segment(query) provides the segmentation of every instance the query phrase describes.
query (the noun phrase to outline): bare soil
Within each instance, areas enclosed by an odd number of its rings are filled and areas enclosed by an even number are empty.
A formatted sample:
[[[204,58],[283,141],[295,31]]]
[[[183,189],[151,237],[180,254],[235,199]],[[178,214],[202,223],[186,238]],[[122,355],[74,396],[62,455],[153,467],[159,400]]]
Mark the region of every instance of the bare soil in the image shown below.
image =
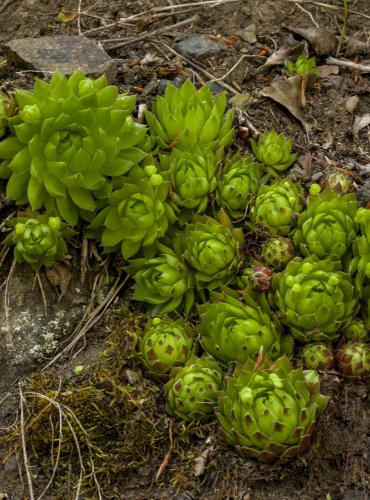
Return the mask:
[[[163,387],[146,379],[135,357],[135,331],[141,320],[141,314],[130,301],[129,282],[120,287],[119,275],[122,263],[111,258],[98,261],[97,251],[89,247],[81,260],[82,235],[77,235],[69,261],[56,279],[40,274],[47,304],[46,317],[40,289],[31,272],[19,265],[12,273],[7,293],[9,300],[7,313],[14,328],[0,339],[0,499],[47,498],[100,498],[90,463],[94,462],[102,499],[208,499],[279,500],[296,499],[366,500],[369,485],[370,421],[367,381],[354,383],[345,379],[334,370],[322,374],[322,392],[332,397],[320,422],[310,451],[285,465],[264,465],[239,456],[225,445],[215,422],[196,428],[173,422],[165,415]],[[314,28],[316,24],[339,39],[343,24],[343,6],[341,1],[303,2],[283,0],[242,0],[210,7],[196,5],[169,10],[148,11],[153,7],[180,6],[185,1],[147,0],[82,0],[79,13],[76,0],[5,0],[0,7],[0,82],[3,88],[31,87],[36,74],[7,65],[2,45],[15,38],[81,33],[98,41],[118,65],[117,83],[122,90],[138,94],[138,104],[151,102],[162,79],[175,80],[187,76],[200,83],[218,79],[239,93],[251,94],[247,122],[241,124],[251,131],[273,129],[291,137],[299,157],[294,174],[307,185],[318,179],[328,166],[338,166],[353,176],[360,196],[369,174],[370,154],[369,128],[353,129],[354,120],[369,113],[370,95],[369,72],[338,66],[337,73],[319,81],[307,92],[304,116],[313,126],[308,134],[286,108],[262,95],[261,90],[280,78],[279,66],[261,72],[257,69],[285,42],[290,28]],[[325,65],[329,55],[363,64],[370,64],[370,5],[368,0],[348,0],[349,14],[345,38],[339,53],[317,55],[317,65]],[[53,485],[48,485],[56,461],[51,422],[61,416],[60,408],[75,412],[88,436],[80,429],[77,436],[85,472],[80,481],[81,461],[66,419],[64,426],[65,435]],[[217,56],[201,61],[186,62],[176,54],[176,42],[197,33],[207,35],[218,42],[222,50]],[[101,316],[68,352],[43,371],[47,363],[70,342],[75,327],[91,318],[99,304],[107,304],[107,313]],[[254,23],[257,41],[250,44],[235,34]],[[0,186],[0,222],[16,208],[4,201]],[[11,269],[11,259],[8,255],[0,269],[1,283],[5,283]],[[22,433],[28,441],[29,458],[28,477],[22,453]],[[358,40],[369,45],[348,56],[349,41]],[[4,326],[6,285],[1,288],[1,318]],[[355,110],[345,109],[350,96],[359,97]],[[58,404],[53,406],[31,393],[46,395]],[[57,15],[62,11],[71,17],[70,22],[61,22]],[[245,151],[250,148],[241,135],[238,146]],[[176,27],[171,27],[196,15],[196,19]],[[81,375],[72,371],[75,366],[83,366]],[[39,355],[35,355],[34,344],[41,345]],[[62,284],[71,279],[65,290]]]

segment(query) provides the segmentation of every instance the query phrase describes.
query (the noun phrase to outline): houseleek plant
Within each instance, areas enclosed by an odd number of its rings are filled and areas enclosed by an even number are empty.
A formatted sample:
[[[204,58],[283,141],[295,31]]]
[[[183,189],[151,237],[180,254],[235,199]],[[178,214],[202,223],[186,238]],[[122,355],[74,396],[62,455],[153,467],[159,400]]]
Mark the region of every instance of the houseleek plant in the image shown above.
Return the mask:
[[[183,367],[178,370],[174,370],[173,375],[165,386],[167,397],[166,409],[169,414],[175,417],[188,421],[202,422],[208,420],[213,414],[217,399],[217,393],[221,389],[222,379],[222,372],[217,362],[211,358],[199,358],[193,355],[186,363]]]
[[[182,150],[190,151],[195,145],[203,150],[217,151],[230,145],[234,138],[233,120],[234,116],[234,109],[226,110],[226,95],[224,91],[214,98],[208,85],[205,85],[198,91],[188,78],[181,87],[177,88],[171,84],[167,86],[164,96],[159,96],[152,104],[151,111],[146,111],[145,116],[151,133],[161,149],[166,150],[175,147]]]
[[[73,235],[74,231],[58,217],[31,212],[23,216],[9,220],[8,225],[14,230],[1,242],[7,246],[14,246],[14,257],[17,262],[25,262],[31,265],[34,271],[38,271],[43,266],[50,266],[56,261],[63,261],[67,251],[67,247],[64,239]]]
[[[301,369],[293,370],[287,358],[282,357],[273,362],[266,359],[261,363],[256,365],[255,361],[249,360],[244,365],[238,364],[232,375],[227,377],[225,389],[219,392],[216,414],[227,441],[241,453],[258,459],[263,462],[269,463],[277,461],[283,462],[308,449],[311,443],[312,435],[318,418],[327,405],[328,397],[318,394],[313,394],[307,389],[305,375]]]
[[[196,343],[191,329],[181,317],[175,321],[166,316],[161,318],[156,317],[148,321],[146,325],[140,341],[140,353],[143,364],[149,375],[155,378],[168,378],[169,374],[173,367],[182,367],[195,351]]]
[[[101,200],[108,198],[112,191],[112,178],[125,174],[147,155],[138,147],[146,134],[146,126],[135,123],[131,115],[135,102],[135,96],[119,96],[117,87],[107,85],[105,75],[96,80],[84,77],[83,72],[77,71],[68,79],[60,72],[55,72],[49,84],[37,79],[32,92],[21,90],[16,92],[16,102],[20,112],[8,120],[11,134],[0,143],[0,159],[4,160],[0,168],[0,177],[7,180],[6,197],[20,204],[29,204],[33,210],[44,208],[59,215],[72,226],[78,223],[79,216],[91,220]]]

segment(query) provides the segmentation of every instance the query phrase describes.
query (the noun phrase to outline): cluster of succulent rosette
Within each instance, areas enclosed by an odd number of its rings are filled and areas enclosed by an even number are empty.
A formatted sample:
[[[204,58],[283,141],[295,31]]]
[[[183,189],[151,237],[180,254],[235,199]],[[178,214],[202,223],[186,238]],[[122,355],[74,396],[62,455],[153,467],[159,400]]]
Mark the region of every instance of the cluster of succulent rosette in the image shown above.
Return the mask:
[[[360,207],[348,176],[338,171],[326,174],[321,184],[308,188],[286,175],[296,159],[291,140],[270,130],[251,141],[249,154],[235,140],[233,107],[228,107],[225,93],[214,96],[206,84],[199,91],[188,79],[179,89],[170,84],[145,114],[146,126],[134,120],[135,95],[119,95],[117,87],[108,84],[104,77],[93,80],[76,71],[69,79],[57,72],[48,84],[38,79],[32,92],[20,90],[14,96],[0,95],[0,173],[8,200],[29,210],[8,222],[11,230],[2,243],[14,247],[15,260],[30,263],[35,271],[63,258],[67,248],[64,238],[70,237],[78,224],[86,224],[88,237],[99,242],[106,253],[119,251],[126,260],[125,270],[133,280],[133,300],[147,304],[149,319],[141,332],[138,355],[148,376],[165,383],[168,414],[189,422],[205,422],[215,414],[227,441],[241,452],[264,462],[286,461],[309,447],[316,423],[329,398],[320,394],[319,372],[337,367],[342,374],[353,379],[369,376],[370,280],[370,209]],[[297,352],[302,367],[294,368],[291,359]]]

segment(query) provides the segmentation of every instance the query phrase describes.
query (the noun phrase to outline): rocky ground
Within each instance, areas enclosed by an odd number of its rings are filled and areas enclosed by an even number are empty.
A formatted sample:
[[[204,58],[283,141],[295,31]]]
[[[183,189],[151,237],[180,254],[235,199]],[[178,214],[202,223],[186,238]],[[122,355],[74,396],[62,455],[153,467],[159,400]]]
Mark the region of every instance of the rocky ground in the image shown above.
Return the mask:
[[[44,498],[205,499],[307,499],[366,500],[369,483],[369,402],[366,382],[350,383],[333,370],[323,375],[322,392],[332,397],[320,422],[311,451],[285,465],[262,465],[239,456],[224,444],[215,422],[195,428],[172,422],[165,414],[162,388],[144,377],[135,358],[135,327],[141,317],[130,301],[129,283],[120,275],[121,261],[99,256],[99,250],[85,242],[81,233],[75,237],[69,260],[36,278],[32,271],[22,266],[12,267],[11,257],[3,254],[0,271],[1,370],[0,381],[0,499]],[[291,137],[299,157],[290,175],[308,185],[319,180],[328,166],[340,168],[355,180],[357,195],[364,205],[370,203],[370,78],[370,6],[368,0],[348,0],[348,14],[346,18],[341,0],[257,0],[186,2],[182,0],[94,1],[4,0],[0,8],[0,89],[31,88],[35,77],[46,77],[63,45],[31,48],[27,42],[16,45],[8,42],[17,39],[81,34],[97,42],[110,58],[102,57],[102,53],[68,50],[67,58],[82,56],[88,72],[100,71],[100,64],[109,68],[109,78],[125,92],[138,94],[137,105],[146,104],[163,92],[168,80],[179,85],[187,76],[197,83],[210,82],[215,93],[225,88],[238,109],[238,148],[249,151],[248,137],[270,128]],[[299,55],[303,49],[316,58],[322,77],[302,87],[293,81],[287,88],[280,69],[285,58]],[[51,421],[64,417],[65,444],[56,463]],[[5,199],[0,185],[0,225],[16,208]],[[77,439],[81,447],[74,447],[70,426],[75,411],[87,434],[79,427]],[[29,463],[24,463],[22,436],[28,440]]]

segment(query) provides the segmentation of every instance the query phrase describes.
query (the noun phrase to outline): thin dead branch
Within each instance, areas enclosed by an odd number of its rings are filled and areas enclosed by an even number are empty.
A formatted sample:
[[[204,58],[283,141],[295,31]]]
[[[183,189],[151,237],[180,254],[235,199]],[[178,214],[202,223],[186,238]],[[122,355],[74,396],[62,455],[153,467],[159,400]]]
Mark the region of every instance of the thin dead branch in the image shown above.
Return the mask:
[[[312,14],[312,13],[305,9],[299,4],[301,3],[295,2],[295,5],[302,11],[308,15],[315,26],[315,27],[319,29],[320,27],[318,23],[315,20]]]
[[[195,15],[195,16],[169,26],[165,26],[152,31],[144,33],[138,36],[125,39],[119,38],[107,39],[99,41],[104,44],[120,42],[105,48],[107,50],[111,50],[119,48],[129,44],[138,42],[157,35],[167,33],[176,28],[186,25],[195,23],[194,24],[200,20],[200,15]]]
[[[72,340],[53,358],[43,367],[42,371],[44,371],[55,363],[59,359],[71,351],[74,347],[99,320],[116,297],[119,292],[127,282],[130,276],[126,276],[121,283],[121,277],[118,277],[113,284],[110,290],[103,301],[94,309],[89,313],[95,301],[95,296],[94,293],[85,312],[81,320],[75,329],[71,336]]]
[[[327,64],[333,64],[344,67],[347,67],[354,70],[358,71],[362,73],[370,73],[370,66],[354,63],[351,61],[346,60],[342,59],[332,58],[334,57],[329,57],[325,60]]]
[[[284,0],[291,3],[300,4],[310,4],[328,9],[330,10],[343,11],[343,7],[341,6],[332,5],[320,2],[318,2],[310,0]],[[348,9],[348,13],[363,17],[369,19],[370,19],[370,16],[358,11]]]
[[[247,55],[243,54],[239,59],[227,72],[222,77],[211,80],[211,82],[220,82],[222,81],[234,71],[247,56]]]
[[[24,408],[25,400],[20,382],[19,385],[20,410],[20,427],[21,441],[22,447],[23,461],[26,473],[28,485],[29,493],[29,499],[34,500],[35,498],[33,489],[33,485],[32,476],[30,471],[30,467],[27,450],[25,431]]]
[[[170,419],[169,424],[169,437],[170,445],[169,449],[164,458],[160,466],[156,475],[156,481],[157,481],[168,464],[173,448],[173,440],[172,433],[173,423],[172,419]]]
[[[193,2],[185,3],[178,5],[170,5],[158,7],[154,7],[150,9],[128,17],[126,18],[120,19],[120,21],[131,21],[150,14],[163,12],[170,10],[172,14],[175,10],[182,9],[190,7],[193,12],[196,9],[203,9],[207,7],[209,8],[224,4],[231,3],[235,2],[240,0],[207,0],[203,2]],[[175,14],[181,14],[184,12],[180,11]]]
[[[213,81],[217,81],[217,78],[212,74],[200,66],[184,56],[177,52],[168,45],[162,41],[160,40],[156,40],[155,43],[158,43],[164,46],[168,50],[174,54],[178,57],[184,60],[189,66],[193,68],[197,71],[203,74]],[[240,93],[232,87],[222,81],[220,81],[220,85],[222,86],[228,90],[235,95],[239,95]]]

